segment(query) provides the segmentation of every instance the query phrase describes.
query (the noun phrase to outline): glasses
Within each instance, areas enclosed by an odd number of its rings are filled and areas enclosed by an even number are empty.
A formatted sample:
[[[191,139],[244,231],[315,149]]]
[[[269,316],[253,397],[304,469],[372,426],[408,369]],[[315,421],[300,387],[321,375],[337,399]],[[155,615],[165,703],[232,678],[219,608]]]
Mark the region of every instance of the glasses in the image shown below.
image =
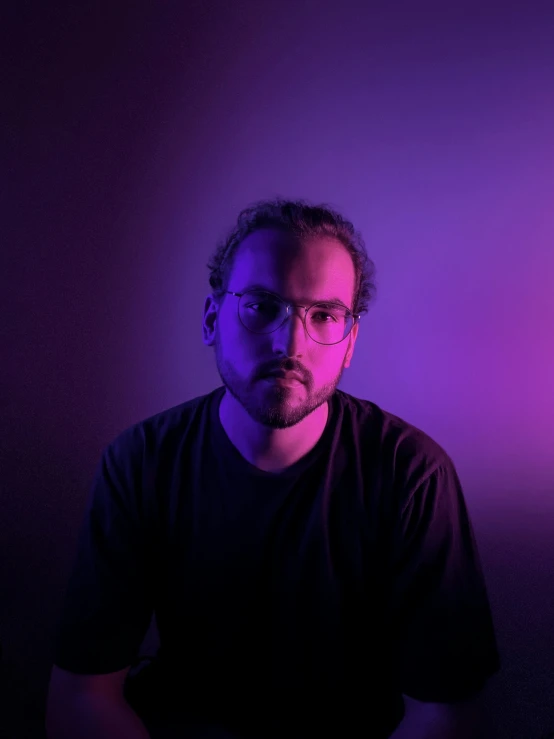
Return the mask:
[[[259,334],[270,334],[282,326],[289,316],[291,308],[298,307],[303,308],[305,312],[302,319],[306,332],[315,342],[325,345],[331,345],[339,343],[347,337],[355,324],[360,320],[360,315],[355,315],[341,304],[325,302],[315,303],[308,307],[287,303],[278,295],[258,290],[254,290],[241,293],[225,291],[239,298],[238,307],[238,315],[241,322],[247,330]]]

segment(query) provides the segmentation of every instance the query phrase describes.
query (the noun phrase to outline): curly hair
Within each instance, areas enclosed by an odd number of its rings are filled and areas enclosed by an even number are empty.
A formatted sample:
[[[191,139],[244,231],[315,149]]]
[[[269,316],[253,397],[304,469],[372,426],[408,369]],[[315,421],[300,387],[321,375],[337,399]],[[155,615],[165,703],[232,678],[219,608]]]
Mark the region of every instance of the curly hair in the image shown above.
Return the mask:
[[[286,231],[302,238],[311,237],[332,237],[341,242],[350,252],[355,268],[354,314],[363,314],[368,312],[369,305],[376,295],[375,274],[375,265],[367,254],[364,241],[353,225],[335,210],[324,204],[312,205],[303,200],[289,200],[279,198],[270,200],[261,200],[243,209],[238,216],[237,222],[225,239],[220,242],[206,265],[210,271],[209,282],[216,298],[220,298],[225,294],[237,249],[245,237],[254,232],[266,228],[273,228]]]

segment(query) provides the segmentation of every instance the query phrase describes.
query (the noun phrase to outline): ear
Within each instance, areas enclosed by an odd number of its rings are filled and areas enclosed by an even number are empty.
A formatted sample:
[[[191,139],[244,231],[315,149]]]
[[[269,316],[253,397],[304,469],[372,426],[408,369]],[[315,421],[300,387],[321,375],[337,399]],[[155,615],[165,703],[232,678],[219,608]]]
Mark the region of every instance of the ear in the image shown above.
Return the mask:
[[[215,342],[216,328],[217,322],[218,304],[213,295],[208,295],[205,301],[202,327],[203,335],[203,342],[208,346],[213,346]]]
[[[345,368],[349,367],[352,357],[354,351],[354,347],[358,332],[359,327],[359,323],[356,323],[353,327],[349,336],[348,341],[348,346],[343,365],[344,369]]]

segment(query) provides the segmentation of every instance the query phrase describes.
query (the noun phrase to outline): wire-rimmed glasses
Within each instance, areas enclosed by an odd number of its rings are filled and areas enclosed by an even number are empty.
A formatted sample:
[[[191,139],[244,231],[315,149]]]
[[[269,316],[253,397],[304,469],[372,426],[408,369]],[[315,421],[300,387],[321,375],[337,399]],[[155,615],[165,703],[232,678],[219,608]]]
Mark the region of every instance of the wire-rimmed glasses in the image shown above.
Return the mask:
[[[238,313],[239,319],[246,329],[256,334],[270,334],[282,326],[289,316],[291,308],[295,307],[304,308],[304,314],[302,318],[306,332],[315,342],[325,345],[333,345],[341,342],[349,335],[354,325],[359,321],[361,316],[355,314],[342,304],[330,302],[317,302],[307,307],[285,302],[279,295],[258,289],[253,289],[240,293],[229,291],[225,292],[239,298],[238,305]]]

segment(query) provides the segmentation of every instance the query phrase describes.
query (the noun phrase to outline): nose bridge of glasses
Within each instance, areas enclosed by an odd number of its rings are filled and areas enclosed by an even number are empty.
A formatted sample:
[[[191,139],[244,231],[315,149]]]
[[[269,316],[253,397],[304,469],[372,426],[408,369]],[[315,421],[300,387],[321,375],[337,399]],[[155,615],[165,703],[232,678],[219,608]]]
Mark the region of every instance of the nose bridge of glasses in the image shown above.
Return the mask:
[[[303,352],[305,345],[311,338],[306,325],[305,316],[305,311],[300,307],[288,304],[284,310],[284,314],[276,329],[274,329],[275,342],[290,356]]]
[[[290,303],[286,303],[285,301],[282,301],[284,308],[284,314],[282,323],[284,323],[295,315],[300,319],[301,323],[305,326],[305,321],[309,310],[309,306],[302,305]]]

